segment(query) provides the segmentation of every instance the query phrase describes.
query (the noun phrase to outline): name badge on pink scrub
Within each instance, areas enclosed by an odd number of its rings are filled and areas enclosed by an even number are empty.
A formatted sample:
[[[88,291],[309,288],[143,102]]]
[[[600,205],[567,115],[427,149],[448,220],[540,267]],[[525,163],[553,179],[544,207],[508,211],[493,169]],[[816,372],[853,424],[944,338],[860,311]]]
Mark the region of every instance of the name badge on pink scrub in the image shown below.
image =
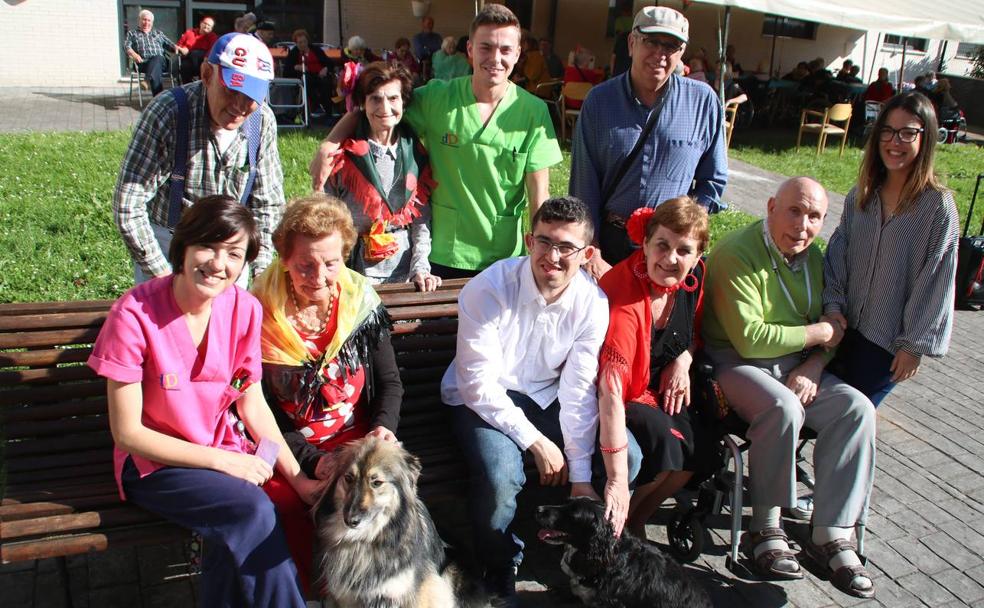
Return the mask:
[[[179,385],[178,375],[174,373],[164,373],[160,375],[160,379],[161,387],[166,390],[177,390]]]

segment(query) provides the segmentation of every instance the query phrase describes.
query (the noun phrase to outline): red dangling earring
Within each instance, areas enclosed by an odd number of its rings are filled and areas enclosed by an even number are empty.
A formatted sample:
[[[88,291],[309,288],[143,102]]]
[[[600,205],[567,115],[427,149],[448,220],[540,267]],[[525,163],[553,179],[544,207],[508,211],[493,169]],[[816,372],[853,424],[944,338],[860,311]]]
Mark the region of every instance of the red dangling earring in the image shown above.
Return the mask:
[[[683,280],[680,285],[681,289],[689,293],[693,292],[697,289],[699,285],[699,281],[695,275],[691,271]]]

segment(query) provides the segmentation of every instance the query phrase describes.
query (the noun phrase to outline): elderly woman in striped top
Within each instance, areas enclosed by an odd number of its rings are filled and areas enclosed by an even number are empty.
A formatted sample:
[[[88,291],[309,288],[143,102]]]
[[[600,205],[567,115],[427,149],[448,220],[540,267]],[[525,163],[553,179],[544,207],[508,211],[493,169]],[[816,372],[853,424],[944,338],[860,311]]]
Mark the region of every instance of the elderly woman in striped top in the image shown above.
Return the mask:
[[[846,333],[830,370],[868,396],[876,407],[897,383],[916,375],[922,356],[942,357],[948,348],[952,326],[959,221],[953,195],[938,180],[932,167],[938,122],[931,102],[919,92],[897,95],[887,102],[876,121],[864,153],[857,185],[847,194],[841,220],[830,241],[825,261],[824,313],[840,322]]]

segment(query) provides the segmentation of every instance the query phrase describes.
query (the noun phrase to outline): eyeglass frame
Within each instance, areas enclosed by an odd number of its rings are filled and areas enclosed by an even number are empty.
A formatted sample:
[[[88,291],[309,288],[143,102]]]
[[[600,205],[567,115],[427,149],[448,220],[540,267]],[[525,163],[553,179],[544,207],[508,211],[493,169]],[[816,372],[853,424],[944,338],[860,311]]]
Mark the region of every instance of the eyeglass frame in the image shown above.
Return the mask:
[[[541,253],[549,255],[552,250],[556,249],[559,256],[563,259],[569,258],[587,249],[591,244],[587,244],[581,247],[576,247],[572,244],[566,242],[556,243],[547,237],[542,235],[531,235],[534,250],[538,247],[546,248],[546,250],[541,249]],[[572,250],[566,254],[560,248],[571,248]]]
[[[650,51],[655,51],[659,50],[668,56],[673,55],[679,52],[685,47],[686,43],[678,40],[675,46],[671,47],[666,43],[655,38],[656,34],[647,34],[636,29],[632,32],[640,38],[644,47]],[[670,36],[668,33],[664,35]]]
[[[883,125],[878,132],[879,141],[885,143],[891,142],[897,138],[900,143],[912,143],[916,141],[921,134],[925,132],[925,128],[905,127],[898,129],[896,129],[888,125]],[[902,132],[904,131],[914,131],[912,138],[907,140],[903,139]],[[883,135],[889,132],[891,132],[890,137],[886,140]]]

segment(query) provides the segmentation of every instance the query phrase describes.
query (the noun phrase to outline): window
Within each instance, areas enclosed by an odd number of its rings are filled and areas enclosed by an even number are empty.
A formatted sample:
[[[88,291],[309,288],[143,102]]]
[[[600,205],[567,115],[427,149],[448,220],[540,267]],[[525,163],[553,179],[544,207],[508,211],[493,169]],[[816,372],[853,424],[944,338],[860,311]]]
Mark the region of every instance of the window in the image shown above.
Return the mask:
[[[794,38],[812,40],[816,39],[817,23],[806,21],[775,15],[765,14],[763,21],[762,36],[775,36],[787,38]]]
[[[905,37],[905,45],[907,50],[922,52],[926,52],[928,45],[928,40],[921,38]],[[886,34],[884,37],[884,46],[898,47],[901,48],[903,37],[896,35]]]
[[[971,59],[975,57],[979,50],[979,49],[984,48],[984,45],[969,43],[959,43],[957,48],[956,57]]]

